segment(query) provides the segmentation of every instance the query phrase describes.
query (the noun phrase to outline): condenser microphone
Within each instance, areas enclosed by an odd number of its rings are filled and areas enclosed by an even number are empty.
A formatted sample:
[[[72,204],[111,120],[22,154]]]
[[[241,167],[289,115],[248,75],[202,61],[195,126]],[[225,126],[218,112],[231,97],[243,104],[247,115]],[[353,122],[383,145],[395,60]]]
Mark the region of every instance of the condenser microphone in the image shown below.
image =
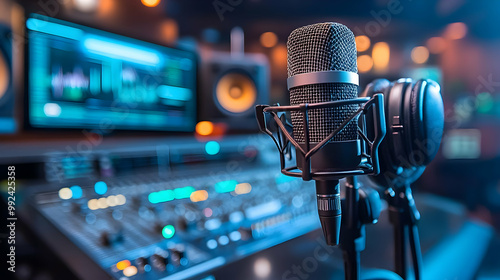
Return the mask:
[[[300,146],[306,150],[328,138],[330,134],[340,127],[340,131],[307,161],[302,154],[297,153],[296,158],[298,168],[303,171],[309,168],[314,174],[349,171],[354,169],[361,164],[361,146],[358,137],[358,130],[357,117],[345,125],[345,120],[354,113],[360,106],[349,104],[327,108],[308,109],[307,104],[356,99],[358,94],[357,55],[354,36],[350,29],[339,23],[328,22],[305,26],[295,30],[288,36],[287,47],[288,57],[287,66],[288,78],[287,83],[290,94],[290,105],[300,105],[306,107],[301,111],[291,111],[291,118],[293,129],[293,137]],[[338,177],[323,177],[316,180],[317,203],[320,220],[327,244],[336,246],[339,242],[341,219],[340,189]]]

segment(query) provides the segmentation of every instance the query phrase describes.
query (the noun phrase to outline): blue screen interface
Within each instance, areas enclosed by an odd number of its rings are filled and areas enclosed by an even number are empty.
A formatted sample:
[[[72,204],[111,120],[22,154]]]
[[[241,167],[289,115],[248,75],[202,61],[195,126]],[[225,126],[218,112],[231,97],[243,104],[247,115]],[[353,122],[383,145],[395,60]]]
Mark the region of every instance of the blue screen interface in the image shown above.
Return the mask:
[[[64,128],[175,131],[193,131],[196,120],[196,55],[190,52],[166,47],[39,15],[31,15],[25,23],[28,34],[28,82],[29,122],[32,127],[45,128]]]

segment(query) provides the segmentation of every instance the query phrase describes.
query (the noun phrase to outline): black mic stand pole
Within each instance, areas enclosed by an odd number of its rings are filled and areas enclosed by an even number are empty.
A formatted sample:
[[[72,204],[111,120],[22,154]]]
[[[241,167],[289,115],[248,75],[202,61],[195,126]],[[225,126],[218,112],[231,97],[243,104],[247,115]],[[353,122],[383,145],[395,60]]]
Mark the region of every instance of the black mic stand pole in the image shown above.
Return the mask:
[[[415,203],[409,184],[406,184],[402,187],[388,188],[385,194],[389,207],[389,219],[394,228],[395,270],[403,279],[408,279],[407,256],[407,244],[409,241],[412,258],[415,280],[420,280],[421,276],[422,258],[418,233],[417,223],[420,219],[420,214],[417,209]]]
[[[356,280],[360,279],[360,252],[365,249],[365,228],[363,223],[362,223],[359,211],[359,185],[355,176],[346,177],[345,199],[342,200],[342,211],[344,214],[342,218],[342,222],[340,234],[340,247],[343,251],[345,274],[345,280]]]

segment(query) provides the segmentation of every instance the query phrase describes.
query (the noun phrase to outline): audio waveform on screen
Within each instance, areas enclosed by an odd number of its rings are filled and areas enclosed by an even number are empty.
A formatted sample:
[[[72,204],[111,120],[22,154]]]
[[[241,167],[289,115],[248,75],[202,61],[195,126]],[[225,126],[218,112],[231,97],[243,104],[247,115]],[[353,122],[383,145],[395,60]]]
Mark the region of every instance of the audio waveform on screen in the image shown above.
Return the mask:
[[[53,94],[56,99],[63,99],[75,101],[81,101],[84,96],[83,90],[88,90],[89,84],[89,77],[85,76],[82,69],[79,67],[74,68],[73,72],[68,72],[64,73],[63,69],[60,65],[52,75],[51,81],[51,85],[53,90]]]

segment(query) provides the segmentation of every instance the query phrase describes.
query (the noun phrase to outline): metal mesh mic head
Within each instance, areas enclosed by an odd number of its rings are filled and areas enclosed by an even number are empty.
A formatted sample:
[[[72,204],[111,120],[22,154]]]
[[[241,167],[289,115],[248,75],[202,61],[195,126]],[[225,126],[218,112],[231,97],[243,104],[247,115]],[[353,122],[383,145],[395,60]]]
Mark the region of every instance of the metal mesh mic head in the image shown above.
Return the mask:
[[[288,57],[287,62],[288,77],[299,74],[319,71],[338,70],[357,73],[357,56],[354,35],[347,27],[338,23],[329,22],[305,26],[292,31],[287,42]],[[317,84],[301,86],[290,89],[290,105],[296,105],[307,103],[314,103],[357,98],[358,86],[352,84],[338,83],[330,83],[326,84]],[[309,110],[309,132],[310,142],[315,143],[322,141],[350,115],[358,109],[357,105],[346,105],[334,108]],[[294,136],[299,143],[304,143],[305,139],[303,123],[303,114],[299,112],[291,112]],[[338,134],[334,137],[333,141],[357,140],[357,120],[353,120]]]

